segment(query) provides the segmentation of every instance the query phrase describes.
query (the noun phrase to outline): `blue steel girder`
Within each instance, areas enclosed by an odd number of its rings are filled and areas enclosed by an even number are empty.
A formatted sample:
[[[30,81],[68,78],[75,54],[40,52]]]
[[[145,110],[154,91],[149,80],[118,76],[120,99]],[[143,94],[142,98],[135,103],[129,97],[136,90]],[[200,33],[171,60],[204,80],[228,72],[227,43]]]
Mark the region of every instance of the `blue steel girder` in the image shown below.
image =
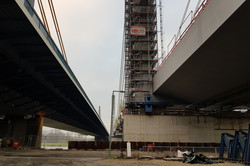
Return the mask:
[[[247,163],[250,163],[250,125],[249,123],[248,133],[245,145],[244,152],[243,160]]]
[[[250,163],[250,125],[249,123],[248,129],[248,133],[246,133],[242,131],[236,131],[234,136],[227,133],[223,133],[221,136],[220,152],[219,157],[219,158],[223,159],[224,152],[225,150],[225,145],[228,150],[228,159],[241,159],[246,163]],[[242,153],[242,157],[241,155]]]
[[[230,155],[233,159],[237,159],[238,158],[239,160],[240,156],[241,158],[240,153],[244,154],[245,142],[245,141],[247,137],[247,133],[246,133],[242,131],[236,131],[235,134],[235,138],[234,138],[232,146],[233,146],[232,149],[232,154]]]
[[[134,106],[144,106],[145,108],[145,112],[148,113],[152,113],[153,111],[153,106],[156,107],[165,107],[169,104],[166,102],[154,102],[152,101],[152,97],[148,96],[145,97],[145,102],[133,102],[127,103],[127,107]]]
[[[220,150],[219,158],[223,159],[221,158],[223,158],[225,149],[224,150],[225,146],[226,146],[226,147],[230,153],[231,146],[229,145],[231,144],[229,138],[232,138],[233,140],[234,136],[233,135],[226,133],[222,133],[221,137]]]

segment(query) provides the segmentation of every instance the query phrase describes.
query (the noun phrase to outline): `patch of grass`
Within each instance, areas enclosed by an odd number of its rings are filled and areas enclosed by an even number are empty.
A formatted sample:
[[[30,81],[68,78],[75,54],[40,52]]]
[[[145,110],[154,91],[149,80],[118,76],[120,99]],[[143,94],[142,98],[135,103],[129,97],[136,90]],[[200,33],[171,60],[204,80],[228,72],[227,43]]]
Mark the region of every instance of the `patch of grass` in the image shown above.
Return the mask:
[[[64,147],[68,147],[68,143],[43,143],[41,144],[42,148],[44,146],[53,146]]]

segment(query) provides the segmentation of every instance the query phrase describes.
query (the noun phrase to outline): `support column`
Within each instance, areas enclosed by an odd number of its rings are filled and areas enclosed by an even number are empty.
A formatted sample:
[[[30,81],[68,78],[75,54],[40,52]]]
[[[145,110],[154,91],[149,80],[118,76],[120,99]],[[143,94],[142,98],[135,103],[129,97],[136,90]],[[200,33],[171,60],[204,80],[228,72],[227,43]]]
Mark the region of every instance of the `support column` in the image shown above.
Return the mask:
[[[23,147],[25,146],[32,147],[40,148],[41,146],[42,127],[43,125],[43,118],[37,117],[32,118],[28,119],[24,119],[23,117],[7,117],[3,120],[0,120],[0,138],[8,140],[10,142],[16,141],[20,143],[18,144]],[[11,146],[11,143],[10,145],[7,146]]]
[[[27,130],[27,134],[26,134],[29,138],[28,142],[30,147],[35,147],[40,148],[41,146],[42,134],[43,118],[39,117],[41,118],[37,118],[29,119],[28,121]]]
[[[95,141],[97,142],[99,142],[106,141],[104,142],[108,141],[108,138],[105,137],[95,136]]]

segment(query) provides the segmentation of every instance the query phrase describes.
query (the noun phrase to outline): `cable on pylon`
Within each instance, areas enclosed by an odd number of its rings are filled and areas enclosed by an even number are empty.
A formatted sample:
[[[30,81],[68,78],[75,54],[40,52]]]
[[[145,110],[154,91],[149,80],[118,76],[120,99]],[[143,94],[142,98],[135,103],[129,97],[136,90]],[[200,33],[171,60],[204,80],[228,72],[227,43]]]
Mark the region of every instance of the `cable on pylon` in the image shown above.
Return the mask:
[[[46,16],[42,1],[40,0],[38,0],[38,3],[40,11],[44,25],[49,34],[50,34],[50,31]]]
[[[53,2],[52,0],[48,0],[49,5],[51,13],[55,28],[57,35],[61,50],[62,54],[66,61],[67,63],[67,59],[65,50],[62,38],[60,31],[59,25],[57,20],[56,13],[54,7]]]

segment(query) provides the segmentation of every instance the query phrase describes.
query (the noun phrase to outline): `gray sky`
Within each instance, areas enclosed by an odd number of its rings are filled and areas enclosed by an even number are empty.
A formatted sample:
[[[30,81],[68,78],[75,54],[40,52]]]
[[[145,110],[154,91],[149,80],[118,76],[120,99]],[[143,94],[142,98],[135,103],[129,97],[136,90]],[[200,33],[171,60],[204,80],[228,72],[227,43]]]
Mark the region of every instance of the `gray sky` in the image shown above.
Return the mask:
[[[119,86],[120,62],[122,50],[122,43],[124,20],[124,0],[53,0],[65,48],[70,66],[86,93],[97,110],[98,110],[98,106],[101,106],[101,117],[109,132],[110,121],[111,99],[112,90],[117,90]],[[165,49],[174,34],[176,34],[186,6],[187,0],[162,0],[163,6],[163,13]],[[194,9],[198,0],[192,0],[191,6],[189,10]],[[52,27],[51,16],[47,14],[47,17],[50,23],[50,29],[54,28]],[[47,1],[44,1],[45,10],[49,13]],[[53,32],[53,38],[57,43],[57,40]]]

